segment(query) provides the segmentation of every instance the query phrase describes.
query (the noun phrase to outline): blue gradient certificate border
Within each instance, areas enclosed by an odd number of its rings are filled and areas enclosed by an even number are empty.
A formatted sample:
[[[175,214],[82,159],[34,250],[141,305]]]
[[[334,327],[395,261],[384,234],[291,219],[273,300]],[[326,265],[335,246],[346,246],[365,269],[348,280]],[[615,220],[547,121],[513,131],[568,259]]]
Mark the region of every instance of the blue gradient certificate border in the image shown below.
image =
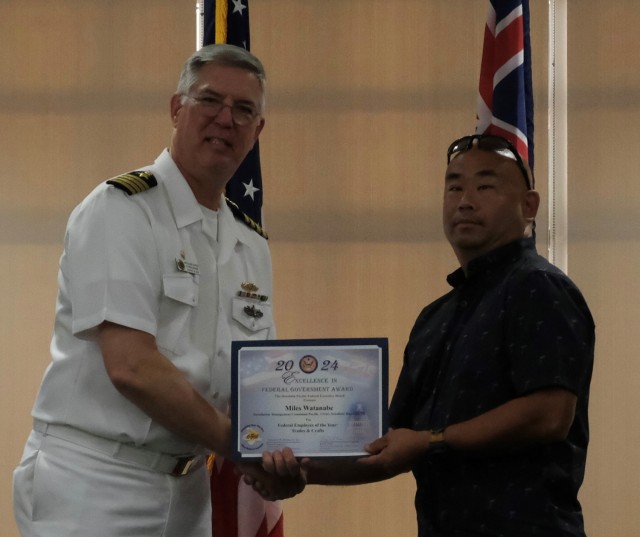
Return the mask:
[[[352,457],[366,455],[362,446],[386,433],[388,378],[388,342],[386,338],[357,338],[353,339],[328,339],[248,341],[233,341],[232,346],[232,448],[236,458],[245,459],[260,458],[263,451],[272,451],[290,447],[296,456],[315,457]]]

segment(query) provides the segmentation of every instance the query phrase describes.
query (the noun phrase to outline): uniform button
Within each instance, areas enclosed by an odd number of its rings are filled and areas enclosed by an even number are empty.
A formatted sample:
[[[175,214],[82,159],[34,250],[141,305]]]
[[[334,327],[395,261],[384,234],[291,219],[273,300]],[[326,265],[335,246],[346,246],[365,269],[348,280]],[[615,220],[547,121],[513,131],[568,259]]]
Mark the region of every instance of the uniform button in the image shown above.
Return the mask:
[[[213,399],[217,399],[219,396],[219,392],[215,392],[213,395]]]

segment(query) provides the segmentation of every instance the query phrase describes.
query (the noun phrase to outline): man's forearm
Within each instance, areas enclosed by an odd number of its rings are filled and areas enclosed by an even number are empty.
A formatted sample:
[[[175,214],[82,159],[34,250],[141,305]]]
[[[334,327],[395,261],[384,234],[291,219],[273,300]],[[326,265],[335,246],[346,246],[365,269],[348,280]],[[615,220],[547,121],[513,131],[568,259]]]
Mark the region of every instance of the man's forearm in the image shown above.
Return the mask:
[[[156,347],[155,340],[151,335],[111,323],[104,323],[99,329],[99,342],[109,377],[118,391],[155,421],[180,436],[190,441],[204,446],[223,455],[228,455],[230,447],[230,422],[229,418],[209,404],[179,370]]]
[[[390,477],[382,467],[367,465],[357,460],[342,460],[316,459],[307,461],[303,465],[307,473],[307,483],[319,485],[356,485],[370,483],[380,481]]]
[[[512,400],[475,418],[448,426],[445,431],[445,442],[448,447],[457,451],[475,453],[479,455],[511,451],[531,445],[557,441],[565,438],[573,421],[577,396],[567,390],[559,388],[548,388]]]

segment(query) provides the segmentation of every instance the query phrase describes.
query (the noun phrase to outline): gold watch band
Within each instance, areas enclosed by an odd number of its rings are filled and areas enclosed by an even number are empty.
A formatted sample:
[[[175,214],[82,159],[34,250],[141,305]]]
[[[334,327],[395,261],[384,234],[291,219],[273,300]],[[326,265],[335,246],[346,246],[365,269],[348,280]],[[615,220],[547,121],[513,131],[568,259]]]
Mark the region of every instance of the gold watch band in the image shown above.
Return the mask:
[[[444,429],[440,429],[436,430],[429,430],[430,438],[428,451],[432,453],[439,453],[445,451],[448,447],[445,441]]]

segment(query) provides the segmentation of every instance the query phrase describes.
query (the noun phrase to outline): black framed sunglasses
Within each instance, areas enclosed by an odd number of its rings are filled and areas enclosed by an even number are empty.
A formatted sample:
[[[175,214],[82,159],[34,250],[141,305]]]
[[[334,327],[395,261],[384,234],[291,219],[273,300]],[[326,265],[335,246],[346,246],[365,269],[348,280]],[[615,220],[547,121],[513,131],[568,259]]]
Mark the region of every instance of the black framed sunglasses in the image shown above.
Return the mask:
[[[447,164],[460,153],[470,150],[474,146],[481,150],[494,152],[512,160],[515,160],[524,178],[526,186],[530,190],[534,188],[534,181],[533,174],[530,175],[522,159],[514,145],[506,139],[495,135],[476,134],[462,137],[451,144],[447,151]]]

